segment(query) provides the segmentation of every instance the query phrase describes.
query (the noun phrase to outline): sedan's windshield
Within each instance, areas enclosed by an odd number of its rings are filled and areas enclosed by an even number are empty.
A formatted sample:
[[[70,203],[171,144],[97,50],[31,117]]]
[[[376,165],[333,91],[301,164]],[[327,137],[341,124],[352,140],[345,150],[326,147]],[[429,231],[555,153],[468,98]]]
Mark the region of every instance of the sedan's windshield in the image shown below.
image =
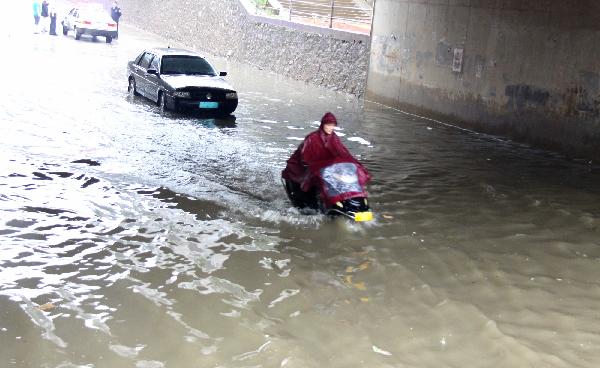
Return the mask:
[[[161,64],[161,74],[187,74],[216,76],[216,73],[209,63],[204,58],[193,56],[163,56]]]

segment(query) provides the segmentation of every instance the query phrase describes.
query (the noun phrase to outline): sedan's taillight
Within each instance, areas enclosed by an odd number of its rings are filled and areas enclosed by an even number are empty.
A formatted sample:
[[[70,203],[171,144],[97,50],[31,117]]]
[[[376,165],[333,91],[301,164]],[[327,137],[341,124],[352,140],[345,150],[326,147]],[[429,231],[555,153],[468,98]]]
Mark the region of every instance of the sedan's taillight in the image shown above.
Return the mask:
[[[83,24],[89,25],[93,23],[92,22],[87,20],[82,21],[82,25]]]
[[[108,23],[108,26],[111,27],[115,27],[118,25],[115,23]]]

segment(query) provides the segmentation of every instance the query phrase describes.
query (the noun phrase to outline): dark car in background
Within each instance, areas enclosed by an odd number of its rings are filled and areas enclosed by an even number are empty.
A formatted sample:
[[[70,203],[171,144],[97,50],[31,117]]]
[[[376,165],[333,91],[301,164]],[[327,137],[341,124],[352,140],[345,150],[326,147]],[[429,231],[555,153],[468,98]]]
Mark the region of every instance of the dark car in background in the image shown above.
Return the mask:
[[[143,96],[157,103],[162,110],[189,111],[209,113],[224,115],[233,113],[238,105],[237,92],[223,78],[227,73],[217,71],[202,55],[188,50],[172,48],[152,48],[144,51],[132,61],[128,62],[127,72],[128,80],[128,90],[131,94]]]

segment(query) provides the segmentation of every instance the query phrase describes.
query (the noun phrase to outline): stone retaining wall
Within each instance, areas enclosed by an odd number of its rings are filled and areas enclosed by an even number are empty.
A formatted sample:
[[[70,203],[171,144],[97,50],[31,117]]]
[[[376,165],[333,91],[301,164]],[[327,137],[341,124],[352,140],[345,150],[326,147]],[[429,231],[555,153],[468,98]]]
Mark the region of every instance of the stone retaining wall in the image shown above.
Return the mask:
[[[238,0],[119,0],[123,13],[122,22],[132,24],[146,30],[188,45],[196,50],[205,52],[216,56],[225,57],[263,69],[335,90],[362,96],[365,90],[369,58],[369,36],[302,25],[251,15]]]

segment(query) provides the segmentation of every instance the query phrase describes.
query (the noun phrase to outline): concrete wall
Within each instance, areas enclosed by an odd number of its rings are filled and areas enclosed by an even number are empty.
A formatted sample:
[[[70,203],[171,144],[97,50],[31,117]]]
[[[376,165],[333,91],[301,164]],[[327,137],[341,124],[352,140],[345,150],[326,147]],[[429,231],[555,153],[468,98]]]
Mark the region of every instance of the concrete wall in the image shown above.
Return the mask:
[[[431,116],[476,130],[505,136],[578,156],[600,159],[600,0],[557,1],[553,0],[376,0],[366,98]]]
[[[368,50],[370,42],[369,36],[301,25],[250,15],[238,0],[119,0],[123,13],[122,22],[133,24],[141,28],[183,43],[197,50],[218,56],[226,57],[280,74],[329,88],[361,96],[365,91],[369,54]]]

